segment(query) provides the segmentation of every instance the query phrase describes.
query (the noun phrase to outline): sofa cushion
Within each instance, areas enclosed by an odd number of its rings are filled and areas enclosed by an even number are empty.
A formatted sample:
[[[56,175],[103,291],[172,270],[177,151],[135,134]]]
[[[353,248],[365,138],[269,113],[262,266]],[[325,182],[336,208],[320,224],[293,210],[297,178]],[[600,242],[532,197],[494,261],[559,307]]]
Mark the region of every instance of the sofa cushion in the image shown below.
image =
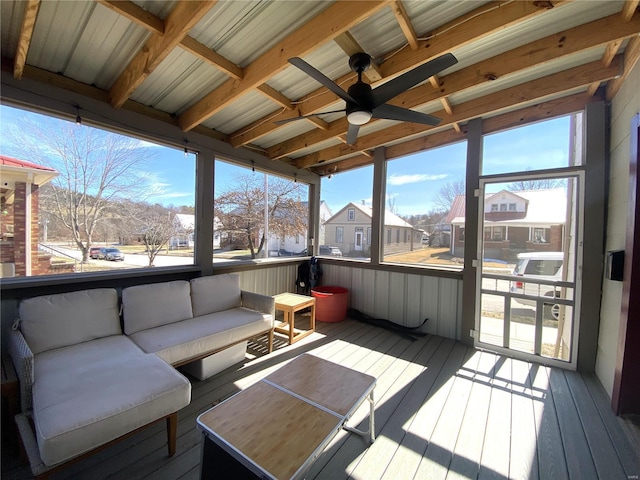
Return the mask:
[[[191,298],[193,309],[193,314],[195,317],[211,313],[222,311],[241,306],[241,294],[239,274],[223,274],[196,278],[191,280]]]
[[[105,288],[72,292],[61,294],[42,296],[24,300],[20,303],[19,312],[22,332],[33,353],[37,354],[48,350],[72,345],[103,337],[122,334],[118,309],[118,298],[116,290]]]
[[[132,335],[131,339],[146,352],[156,354],[170,364],[179,364],[208,352],[225,347],[239,341],[272,329],[273,323],[272,315],[259,312],[239,307],[221,312],[200,316],[181,322],[138,332]]]
[[[189,404],[191,387],[187,379],[155,355],[144,354],[127,336],[117,335],[45,352],[36,356],[33,411],[37,442],[43,463],[50,466],[65,461],[176,411]]]
[[[187,319],[192,317],[192,312],[189,282],[181,280],[176,281],[134,286],[125,288],[122,293],[123,319],[125,333],[130,335],[135,332]]]

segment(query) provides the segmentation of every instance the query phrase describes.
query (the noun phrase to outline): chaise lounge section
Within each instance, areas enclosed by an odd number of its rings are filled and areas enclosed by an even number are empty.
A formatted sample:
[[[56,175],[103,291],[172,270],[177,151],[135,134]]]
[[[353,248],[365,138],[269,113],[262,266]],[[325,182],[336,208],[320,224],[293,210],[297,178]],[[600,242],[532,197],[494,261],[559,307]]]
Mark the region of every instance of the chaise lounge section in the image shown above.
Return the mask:
[[[191,386],[190,381],[173,367],[195,361],[205,361],[258,335],[269,334],[269,352],[273,345],[274,298],[240,290],[238,274],[225,274],[211,277],[130,287],[122,291],[122,324],[117,290],[113,289],[96,289],[33,298],[22,301],[19,308],[20,317],[11,333],[10,352],[20,380],[22,412],[16,419],[34,476],[47,475],[71,460],[81,457],[142,427],[163,419],[167,421],[169,456],[175,453],[177,412],[191,402]],[[227,368],[224,363],[217,368]]]

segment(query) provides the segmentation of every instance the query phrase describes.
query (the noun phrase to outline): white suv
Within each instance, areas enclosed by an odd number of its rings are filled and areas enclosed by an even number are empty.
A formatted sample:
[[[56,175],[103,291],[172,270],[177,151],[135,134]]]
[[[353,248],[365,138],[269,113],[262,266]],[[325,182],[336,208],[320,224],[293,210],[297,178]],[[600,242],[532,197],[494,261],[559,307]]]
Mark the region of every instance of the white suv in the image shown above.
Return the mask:
[[[515,281],[511,282],[510,291],[514,293],[524,294],[536,297],[560,297],[560,289],[552,285],[540,284],[526,281],[529,280],[562,281],[564,252],[530,252],[517,254],[517,263],[512,275],[526,277],[521,281]],[[550,309],[550,313],[554,320],[558,318],[560,308],[558,304],[545,304],[545,310]],[[518,303],[534,307],[537,303],[533,300],[518,298],[513,299]]]

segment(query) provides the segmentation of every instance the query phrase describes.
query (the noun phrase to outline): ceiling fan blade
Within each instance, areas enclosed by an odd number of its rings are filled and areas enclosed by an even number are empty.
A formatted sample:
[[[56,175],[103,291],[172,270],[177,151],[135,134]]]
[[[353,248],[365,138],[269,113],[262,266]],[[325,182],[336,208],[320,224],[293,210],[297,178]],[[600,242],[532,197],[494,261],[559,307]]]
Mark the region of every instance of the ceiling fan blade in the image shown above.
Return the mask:
[[[374,107],[384,104],[389,100],[409,89],[432,76],[435,75],[459,62],[453,54],[448,53],[415,68],[378,87],[373,90]]]
[[[349,126],[347,134],[347,145],[352,145],[356,143],[357,138],[360,126],[359,125],[349,124]]]
[[[298,57],[290,58],[289,62],[303,71],[327,88],[344,100],[353,103],[358,103],[351,96],[334,82],[314,67],[309,64],[305,61]]]
[[[336,113],[343,112],[347,111],[344,109],[339,109],[341,110],[337,110],[325,112],[320,112],[306,115],[302,116],[293,117],[276,121],[274,122],[276,125],[280,125],[306,118],[318,116],[322,115]]]
[[[439,124],[441,120],[440,118],[427,114],[388,104],[384,104],[373,109],[373,118],[394,120],[435,126]]]

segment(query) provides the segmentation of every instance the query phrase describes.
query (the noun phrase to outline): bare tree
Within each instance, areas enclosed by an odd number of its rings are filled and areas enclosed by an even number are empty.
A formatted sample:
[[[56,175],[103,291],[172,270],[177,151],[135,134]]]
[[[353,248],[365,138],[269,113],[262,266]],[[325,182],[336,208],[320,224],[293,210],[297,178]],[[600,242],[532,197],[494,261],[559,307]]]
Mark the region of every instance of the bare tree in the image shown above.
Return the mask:
[[[462,179],[457,181],[449,182],[441,187],[435,196],[433,201],[437,209],[445,212],[449,212],[456,196],[465,194],[465,183]]]
[[[263,179],[257,175],[246,174],[237,176],[234,183],[230,184],[214,201],[215,214],[223,226],[224,231],[231,237],[240,235],[245,246],[250,250],[251,258],[255,258],[265,247],[264,208],[265,195]],[[299,199],[302,189],[300,184],[283,179],[270,177],[268,191],[268,206],[269,228],[270,232],[280,236],[289,236],[304,233],[307,227],[307,208]]]
[[[153,157],[147,151],[139,148],[140,142],[135,139],[84,126],[58,122],[45,118],[37,123],[25,119],[20,130],[11,131],[11,140],[17,154],[35,162],[52,167],[60,174],[51,184],[52,189],[50,201],[53,209],[49,214],[57,217],[72,236],[72,240],[82,252],[83,261],[87,261],[96,227],[111,202],[123,198],[136,198],[144,189],[140,187],[144,181],[144,164]]]
[[[540,179],[522,180],[515,182],[513,182],[508,185],[508,189],[514,191],[524,191],[561,188],[566,186],[566,181],[562,179],[547,178],[545,179]]]

